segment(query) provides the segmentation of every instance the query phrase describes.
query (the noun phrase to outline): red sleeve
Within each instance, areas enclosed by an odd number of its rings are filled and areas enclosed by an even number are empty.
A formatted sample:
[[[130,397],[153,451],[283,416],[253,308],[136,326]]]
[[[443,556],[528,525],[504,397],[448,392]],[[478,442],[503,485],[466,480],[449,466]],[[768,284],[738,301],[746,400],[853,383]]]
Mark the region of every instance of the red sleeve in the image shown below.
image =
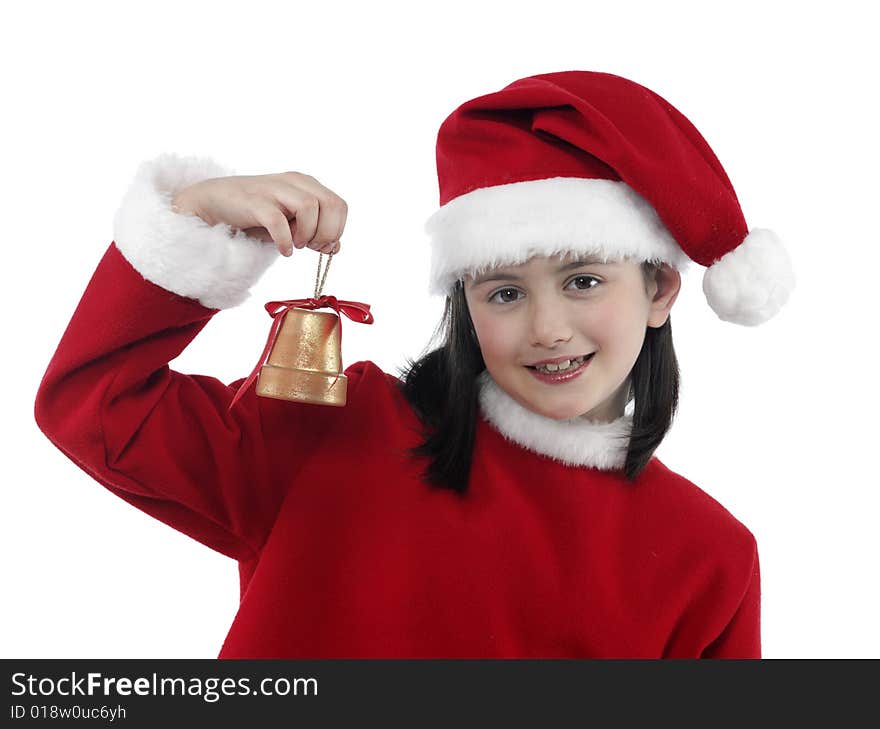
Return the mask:
[[[761,606],[760,593],[760,569],[758,551],[755,545],[752,564],[752,569],[737,607],[721,634],[703,651],[701,658],[754,659],[761,659],[761,640],[760,617]]]
[[[227,407],[242,380],[226,385],[210,376],[180,374],[168,366],[218,311],[144,280],[112,243],[103,256],[47,368],[36,397],[35,418],[42,431],[70,459],[115,494],[154,517],[219,552],[239,560],[252,558],[264,544],[290,483],[318,443],[345,409],[257,397],[252,386],[229,413]],[[348,372],[350,395],[357,382]]]

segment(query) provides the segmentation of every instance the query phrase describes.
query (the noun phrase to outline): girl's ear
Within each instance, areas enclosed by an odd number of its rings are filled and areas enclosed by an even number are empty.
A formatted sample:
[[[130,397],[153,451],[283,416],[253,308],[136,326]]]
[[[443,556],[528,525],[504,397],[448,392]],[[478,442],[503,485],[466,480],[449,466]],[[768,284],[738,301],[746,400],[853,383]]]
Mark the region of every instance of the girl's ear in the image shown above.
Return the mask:
[[[647,325],[657,329],[665,324],[669,316],[670,311],[677,297],[681,287],[681,277],[679,271],[668,264],[664,263],[654,270],[652,274],[653,280],[648,292],[652,292]]]

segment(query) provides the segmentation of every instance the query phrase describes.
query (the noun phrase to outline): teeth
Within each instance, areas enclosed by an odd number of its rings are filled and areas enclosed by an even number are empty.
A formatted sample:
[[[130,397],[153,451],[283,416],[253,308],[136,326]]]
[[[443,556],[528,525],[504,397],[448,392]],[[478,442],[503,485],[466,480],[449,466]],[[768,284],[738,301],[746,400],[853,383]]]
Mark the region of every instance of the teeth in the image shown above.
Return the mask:
[[[546,372],[556,372],[574,368],[580,365],[585,361],[585,357],[580,357],[572,360],[564,360],[558,363],[549,363],[546,365],[537,365],[536,369]]]

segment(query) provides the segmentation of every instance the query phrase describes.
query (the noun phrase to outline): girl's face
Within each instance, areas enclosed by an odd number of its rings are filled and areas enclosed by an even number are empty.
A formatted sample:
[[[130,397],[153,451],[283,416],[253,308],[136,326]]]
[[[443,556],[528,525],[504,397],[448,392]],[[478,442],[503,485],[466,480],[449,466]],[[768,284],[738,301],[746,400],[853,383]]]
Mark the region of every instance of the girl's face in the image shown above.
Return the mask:
[[[478,277],[469,276],[464,279],[465,296],[487,370],[498,385],[523,406],[546,417],[562,420],[580,416],[599,422],[608,422],[624,414],[630,373],[643,344],[646,328],[663,326],[680,288],[680,273],[665,264],[646,287],[640,263],[626,260],[601,264],[579,253],[560,257],[537,256],[520,265],[496,268]],[[562,356],[573,358],[593,354],[582,374],[559,385],[541,381],[528,366]]]

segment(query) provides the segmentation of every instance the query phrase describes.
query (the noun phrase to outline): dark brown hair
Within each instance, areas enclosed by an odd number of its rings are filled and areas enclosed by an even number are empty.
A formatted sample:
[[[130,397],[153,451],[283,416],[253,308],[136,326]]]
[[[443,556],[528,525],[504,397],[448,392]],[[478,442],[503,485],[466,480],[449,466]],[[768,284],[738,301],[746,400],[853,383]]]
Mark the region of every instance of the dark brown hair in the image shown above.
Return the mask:
[[[401,391],[422,422],[424,441],[409,452],[414,457],[431,459],[421,478],[430,486],[450,489],[463,496],[467,490],[478,411],[477,376],[486,368],[467,305],[462,281],[458,280],[446,300],[444,312],[431,341],[442,335],[440,345],[414,361],[407,357],[407,366],[400,370]],[[642,472],[671,426],[678,404],[680,374],[672,340],[671,315],[660,328],[647,327],[643,345],[631,372],[628,402],[634,401],[633,424],[623,471],[626,479],[631,482]],[[641,265],[646,291],[650,280],[659,265],[645,261]]]

